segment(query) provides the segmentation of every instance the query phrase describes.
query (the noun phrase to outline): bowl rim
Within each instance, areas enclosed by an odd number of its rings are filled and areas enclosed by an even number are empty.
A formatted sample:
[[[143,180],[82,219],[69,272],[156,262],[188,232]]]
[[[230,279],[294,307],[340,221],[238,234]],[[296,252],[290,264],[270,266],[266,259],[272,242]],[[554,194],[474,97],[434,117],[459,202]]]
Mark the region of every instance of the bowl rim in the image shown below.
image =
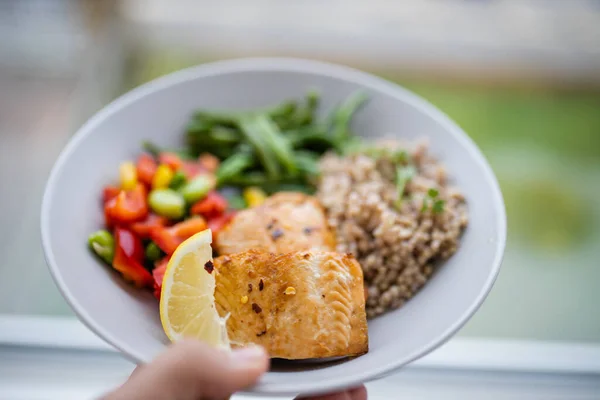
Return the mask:
[[[276,71],[310,73],[349,81],[389,95],[414,107],[443,126],[464,148],[483,172],[490,185],[494,216],[498,228],[494,259],[487,279],[474,301],[453,324],[426,345],[413,351],[409,356],[379,364],[361,373],[309,384],[295,384],[292,379],[282,383],[260,381],[245,393],[257,395],[295,395],[299,393],[323,393],[343,389],[388,375],[405,365],[429,353],[444,343],[456,333],[479,308],[487,296],[497,278],[504,255],[507,228],[505,206],[498,182],[487,160],[473,141],[451,118],[425,99],[397,84],[363,71],[334,63],[289,57],[258,57],[254,58],[238,58],[196,65],[155,79],[133,89],[117,98],[101,109],[83,124],[71,138],[59,155],[52,168],[43,195],[40,221],[42,248],[52,277],[60,292],[82,323],[102,339],[120,351],[130,360],[138,364],[150,361],[147,357],[131,349],[98,324],[79,303],[65,284],[50,244],[50,213],[51,201],[57,180],[65,163],[80,143],[106,119],[120,109],[150,94],[187,81],[226,74],[256,71]]]

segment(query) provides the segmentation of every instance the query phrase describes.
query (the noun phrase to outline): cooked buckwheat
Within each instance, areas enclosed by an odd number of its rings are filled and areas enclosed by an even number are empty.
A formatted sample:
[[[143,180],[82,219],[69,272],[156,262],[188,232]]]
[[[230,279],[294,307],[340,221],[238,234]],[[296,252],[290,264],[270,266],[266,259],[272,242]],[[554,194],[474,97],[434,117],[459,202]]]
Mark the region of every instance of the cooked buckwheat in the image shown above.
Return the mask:
[[[468,222],[465,200],[462,194],[448,185],[445,168],[428,154],[426,143],[406,147],[410,162],[416,169],[416,174],[406,185],[401,205],[397,204],[398,191],[395,184],[396,166],[388,157],[372,157],[362,154],[343,157],[331,154],[324,156],[320,162],[321,174],[317,195],[327,212],[328,222],[337,234],[337,251],[354,253],[363,269],[366,287],[368,291],[367,314],[370,319],[388,310],[400,307],[416,293],[428,280],[440,260],[447,259],[457,250],[461,234]],[[443,211],[431,209],[434,200],[443,200]],[[430,189],[436,189],[438,194],[432,198]]]

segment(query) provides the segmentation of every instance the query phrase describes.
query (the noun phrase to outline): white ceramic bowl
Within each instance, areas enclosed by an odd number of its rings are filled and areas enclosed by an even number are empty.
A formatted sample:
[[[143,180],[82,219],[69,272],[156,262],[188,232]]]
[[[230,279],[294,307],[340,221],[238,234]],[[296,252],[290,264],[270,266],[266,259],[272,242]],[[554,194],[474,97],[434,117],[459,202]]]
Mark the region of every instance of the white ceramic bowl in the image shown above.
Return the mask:
[[[133,289],[91,255],[86,245],[87,235],[103,225],[103,216],[100,204],[101,187],[115,180],[119,162],[138,156],[142,140],[148,139],[165,146],[175,146],[181,142],[185,125],[193,110],[200,108],[245,108],[272,104],[293,97],[301,97],[308,88],[318,88],[322,94],[322,108],[326,109],[360,88],[370,96],[369,104],[357,114],[353,124],[354,131],[366,137],[394,131],[401,138],[429,137],[431,151],[447,165],[450,175],[465,194],[468,202],[470,221],[458,252],[443,265],[427,285],[403,307],[369,322],[369,353],[353,360],[322,364],[278,363],[251,391],[263,394],[317,393],[347,387],[383,376],[430,352],[452,336],[476,311],[491,288],[499,270],[505,245],[506,229],[504,204],[497,181],[484,157],[466,134],[444,114],[422,99],[397,85],[368,74],[337,65],[297,59],[241,59],[207,64],[181,71],[148,83],[120,97],[92,117],[75,135],[60,155],[50,175],[43,200],[41,223],[43,246],[52,275],[63,295],[82,321],[94,332],[136,362],[148,362],[169,344],[160,325],[157,301],[148,293]]]

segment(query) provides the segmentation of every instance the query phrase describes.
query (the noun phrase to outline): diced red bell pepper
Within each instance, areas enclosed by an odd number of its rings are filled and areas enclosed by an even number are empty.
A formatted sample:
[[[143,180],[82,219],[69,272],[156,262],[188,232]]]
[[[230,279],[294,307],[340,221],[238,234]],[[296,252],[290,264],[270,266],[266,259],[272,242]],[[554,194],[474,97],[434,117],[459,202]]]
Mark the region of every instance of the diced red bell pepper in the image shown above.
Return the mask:
[[[227,200],[222,195],[215,191],[211,191],[204,199],[200,200],[193,205],[190,210],[191,214],[196,215],[200,215],[204,217],[209,220],[217,217],[223,214],[227,210],[228,204]]]
[[[183,161],[182,164],[181,169],[185,175],[188,181],[203,173],[207,172],[205,168],[198,162],[194,161]]]
[[[110,185],[107,186],[103,188],[103,204],[105,204],[112,199],[116,197],[121,191],[122,190],[118,187]]]
[[[218,168],[220,163],[219,159],[215,156],[209,153],[204,153],[199,156],[198,161],[198,162],[206,171],[214,173]]]
[[[153,288],[154,286],[154,295],[159,301],[161,295],[162,283],[164,276],[170,257],[171,256],[167,256],[155,262],[155,267],[152,273],[154,281]]]
[[[150,155],[145,153],[140,155],[137,161],[136,168],[137,172],[138,180],[142,182],[149,187],[152,185],[152,181],[157,169],[157,164],[154,158]]]
[[[194,216],[181,222],[170,228],[177,236],[185,238],[184,240],[208,228],[205,219],[199,216]]]
[[[130,229],[139,237],[142,239],[146,239],[150,237],[150,233],[153,228],[167,226],[170,221],[165,217],[161,216],[151,213],[149,213],[147,217],[143,221],[135,222],[130,225]]]
[[[236,213],[236,211],[230,211],[218,217],[212,219],[208,221],[208,227],[211,231],[213,236],[213,241],[217,240],[216,239],[215,235],[221,230],[232,220]]]
[[[183,164],[182,160],[180,158],[177,154],[170,152],[163,152],[159,154],[159,163],[168,165],[174,171],[176,171],[182,168]]]
[[[152,286],[154,281],[152,275],[143,267],[144,251],[142,241],[129,230],[121,227],[117,227],[114,232],[115,242],[115,254],[112,265],[114,269],[120,272],[125,279],[139,288]]]
[[[153,288],[153,294],[156,299],[160,301],[161,296],[162,286],[157,285],[157,284],[155,281]]]
[[[172,233],[168,228],[159,227],[157,228],[153,228],[150,232],[150,237],[158,246],[162,250],[167,254],[171,255],[182,242],[182,240]]]
[[[128,191],[120,191],[118,195],[108,201],[105,205],[105,214],[107,226],[120,225],[125,225],[145,219],[149,211],[147,201],[147,191],[143,184],[138,183],[135,189]]]
[[[150,233],[150,237],[167,255],[171,255],[181,243],[193,235],[207,229],[207,222],[201,216],[195,216],[170,227],[159,227],[151,229]]]

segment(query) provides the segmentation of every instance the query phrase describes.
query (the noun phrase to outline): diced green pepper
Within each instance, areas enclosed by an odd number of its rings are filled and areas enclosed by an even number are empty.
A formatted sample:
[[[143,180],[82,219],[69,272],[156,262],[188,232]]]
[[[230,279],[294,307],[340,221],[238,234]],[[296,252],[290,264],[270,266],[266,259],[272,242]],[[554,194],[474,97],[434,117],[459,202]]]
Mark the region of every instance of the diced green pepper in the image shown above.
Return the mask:
[[[112,264],[115,252],[115,243],[113,235],[109,232],[105,230],[99,230],[89,235],[88,240],[88,244],[95,254],[108,264]]]
[[[159,260],[162,257],[163,253],[162,251],[155,242],[151,242],[146,246],[145,253],[146,259],[147,259],[152,262]]]
[[[150,193],[148,201],[151,208],[156,214],[172,219],[180,219],[185,214],[185,201],[183,196],[175,190],[169,189],[157,189]]]
[[[186,182],[187,180],[185,173],[181,171],[176,171],[169,185],[169,188],[176,190],[180,189]]]
[[[183,186],[180,190],[182,196],[186,203],[192,204],[200,200],[205,197],[210,191],[214,189],[215,185],[215,180],[208,176],[204,175],[199,175]]]

